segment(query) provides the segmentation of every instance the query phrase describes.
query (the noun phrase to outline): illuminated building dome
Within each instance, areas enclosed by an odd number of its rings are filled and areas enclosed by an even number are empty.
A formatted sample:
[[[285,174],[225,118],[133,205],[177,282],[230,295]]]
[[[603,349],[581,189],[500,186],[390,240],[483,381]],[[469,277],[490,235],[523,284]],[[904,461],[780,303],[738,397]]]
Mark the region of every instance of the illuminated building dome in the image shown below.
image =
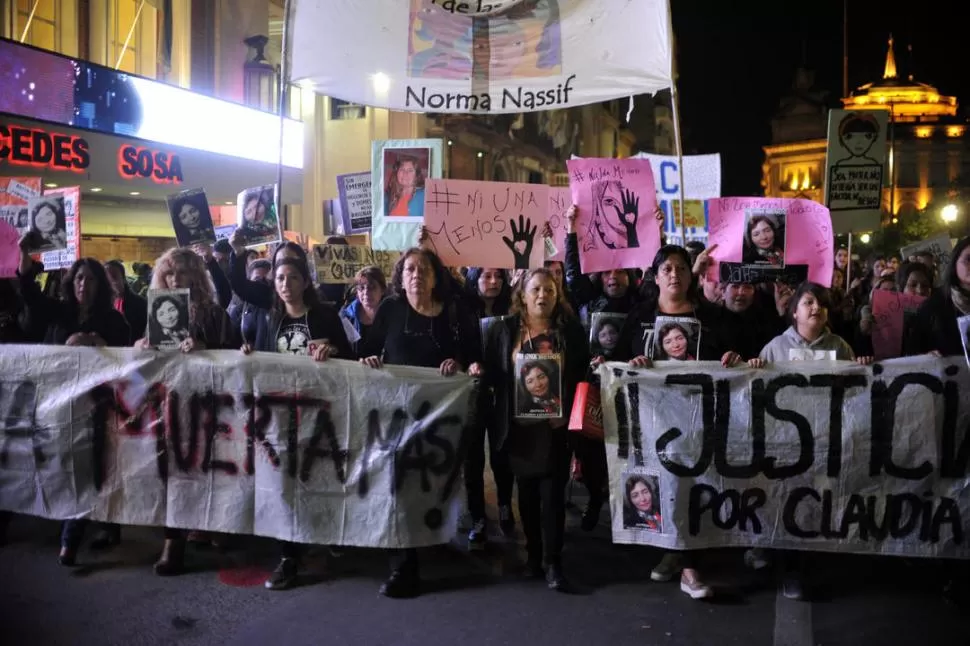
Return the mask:
[[[949,120],[957,117],[958,103],[956,97],[944,96],[933,86],[913,80],[912,74],[905,80],[898,77],[893,45],[895,41],[890,37],[883,78],[878,81],[862,85],[842,100],[845,109],[863,110],[870,109],[890,109],[894,122],[938,122],[942,120]]]

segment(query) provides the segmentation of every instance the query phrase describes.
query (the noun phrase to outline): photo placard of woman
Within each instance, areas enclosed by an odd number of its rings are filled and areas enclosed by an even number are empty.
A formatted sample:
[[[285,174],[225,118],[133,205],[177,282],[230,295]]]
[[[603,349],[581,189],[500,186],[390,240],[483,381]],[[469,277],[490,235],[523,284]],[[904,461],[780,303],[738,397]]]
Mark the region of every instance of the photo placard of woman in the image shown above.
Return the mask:
[[[431,148],[406,148],[394,149],[388,148],[383,151],[384,211],[386,217],[402,222],[421,222],[424,216],[425,180],[428,176]]]
[[[745,222],[742,259],[742,264],[757,264],[777,266],[784,266],[786,253],[786,214],[785,210],[769,209],[748,209],[745,213]]]
[[[186,289],[148,289],[148,307],[149,311],[148,322],[149,344],[154,348],[164,350],[178,350],[183,342],[191,336],[189,318],[190,291]]]
[[[206,195],[204,189],[199,188],[184,191],[167,197],[166,201],[179,247],[187,247],[200,243],[215,244],[216,240],[214,225]]]
[[[662,532],[661,500],[659,493],[659,478],[655,475],[648,475],[636,473],[625,474],[623,506],[623,528],[628,529],[637,529],[660,533]]]

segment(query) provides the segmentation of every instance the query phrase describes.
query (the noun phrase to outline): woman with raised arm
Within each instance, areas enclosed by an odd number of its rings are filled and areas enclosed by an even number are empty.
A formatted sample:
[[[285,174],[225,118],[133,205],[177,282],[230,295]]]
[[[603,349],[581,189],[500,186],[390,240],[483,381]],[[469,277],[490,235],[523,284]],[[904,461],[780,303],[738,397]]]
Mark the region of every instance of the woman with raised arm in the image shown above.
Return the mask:
[[[480,376],[481,344],[478,322],[471,313],[459,307],[456,295],[449,290],[453,282],[437,255],[429,249],[413,248],[405,252],[395,265],[391,283],[392,294],[381,303],[372,327],[360,349],[361,363],[375,369],[387,364],[425,367],[438,369],[442,375],[449,376],[466,369],[470,376]],[[392,573],[381,589],[381,594],[394,598],[414,597],[420,593],[420,579],[417,553],[415,549],[394,550],[392,557]]]

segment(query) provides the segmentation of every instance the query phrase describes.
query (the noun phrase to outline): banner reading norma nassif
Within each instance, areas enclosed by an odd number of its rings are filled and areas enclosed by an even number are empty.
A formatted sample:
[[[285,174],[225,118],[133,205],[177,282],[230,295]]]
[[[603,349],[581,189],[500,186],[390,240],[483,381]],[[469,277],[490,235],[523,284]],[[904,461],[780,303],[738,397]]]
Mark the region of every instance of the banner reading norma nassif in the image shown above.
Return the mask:
[[[924,357],[892,360],[866,368],[847,362],[810,362],[778,364],[766,369],[724,369],[712,362],[670,363],[636,371],[615,362],[600,368],[601,395],[610,478],[613,542],[685,549],[738,546],[970,559],[967,535],[970,516],[970,378],[963,357],[948,360]]]
[[[671,43],[667,0],[526,0],[498,3],[443,0],[293,0],[290,24],[291,38],[292,81],[311,80],[317,92],[351,102],[397,110],[446,113],[509,113],[566,108],[645,93],[653,93],[672,86]]]
[[[445,543],[455,534],[461,485],[462,441],[472,381],[464,376],[446,378],[429,369],[394,367],[376,371],[339,359],[321,365],[305,358],[260,353],[247,357],[228,351],[184,355],[138,351],[38,346],[3,346],[0,359],[0,509],[55,519],[82,517],[111,522],[259,535],[297,542],[391,548]]]

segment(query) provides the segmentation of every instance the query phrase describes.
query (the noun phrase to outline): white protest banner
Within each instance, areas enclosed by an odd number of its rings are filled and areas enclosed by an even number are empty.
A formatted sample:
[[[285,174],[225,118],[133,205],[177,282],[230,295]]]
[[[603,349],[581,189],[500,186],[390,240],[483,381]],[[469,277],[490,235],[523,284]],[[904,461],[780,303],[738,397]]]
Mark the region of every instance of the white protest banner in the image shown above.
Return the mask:
[[[376,251],[366,246],[326,244],[313,246],[313,258],[316,269],[318,280],[324,283],[343,283],[347,284],[353,282],[355,275],[362,269],[369,266],[376,266],[380,268],[389,282],[395,265],[401,256],[400,252]]]
[[[667,0],[525,0],[512,4],[443,0],[341,0],[293,0],[290,23],[291,82],[312,81],[316,92],[356,103],[404,111],[446,113],[512,113],[572,107],[662,90],[672,86],[672,43]]]
[[[43,191],[45,196],[51,195],[64,197],[65,222],[66,227],[67,245],[66,249],[47,252],[41,254],[41,261],[47,271],[70,268],[79,257],[80,243],[80,200],[81,196],[80,187],[62,187]]]
[[[884,109],[855,111],[829,110],[828,137],[826,159],[825,204],[830,210],[836,234],[877,229],[880,225],[884,171],[886,157],[889,111]]]
[[[372,210],[372,172],[366,172],[338,175],[336,177],[341,215],[345,235],[369,232],[371,228]]]
[[[970,559],[967,522],[970,517],[970,376],[961,356],[946,360],[930,357],[897,359],[866,368],[850,362],[799,362],[779,364],[760,370],[744,368],[724,369],[717,362],[661,363],[650,369],[635,370],[615,362],[600,367],[606,448],[609,465],[613,541],[619,543],[652,545],[672,549],[755,546],[768,548]]]
[[[441,377],[436,370],[403,367],[369,370],[353,362],[334,360],[321,364],[299,357],[258,353],[248,357],[229,351],[189,354],[36,346],[3,346],[0,355],[0,509],[55,519],[81,517],[110,522],[258,535],[296,542],[390,548],[427,546],[447,542],[455,532],[461,488],[462,440],[473,383],[467,376]]]

